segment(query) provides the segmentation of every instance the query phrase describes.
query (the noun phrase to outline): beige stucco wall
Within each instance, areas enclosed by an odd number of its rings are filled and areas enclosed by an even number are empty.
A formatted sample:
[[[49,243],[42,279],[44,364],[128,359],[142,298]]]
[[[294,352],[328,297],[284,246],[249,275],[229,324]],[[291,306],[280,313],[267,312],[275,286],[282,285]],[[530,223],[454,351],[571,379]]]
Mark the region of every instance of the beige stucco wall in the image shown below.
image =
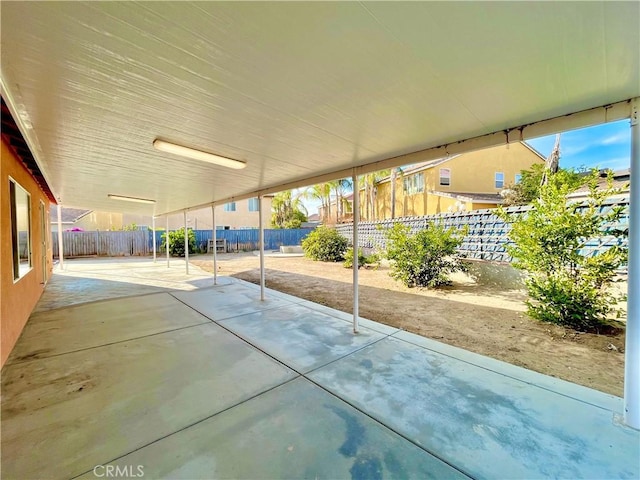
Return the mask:
[[[0,366],[4,364],[44,289],[45,274],[50,279],[53,264],[49,228],[49,200],[12,150],[3,140],[1,148],[0,189],[0,246],[2,253],[0,257]],[[30,194],[30,238],[32,269],[14,283],[13,268],[9,182],[9,176]],[[40,214],[41,201],[44,205],[45,225],[43,230]]]
[[[520,142],[506,146],[500,146],[463,154],[432,168],[418,172],[424,175],[425,192],[405,196],[403,188],[403,176],[397,177],[395,190],[396,206],[395,217],[427,215],[446,212],[451,207],[455,207],[458,200],[429,193],[435,191],[465,193],[486,193],[495,194],[515,183],[515,175],[537,163],[544,163],[544,159]],[[391,182],[388,180],[377,185],[376,204],[376,219],[391,218]],[[451,169],[450,186],[439,186],[440,167]],[[467,210],[495,207],[495,204],[463,202]],[[495,188],[495,172],[504,172],[504,188]],[[365,220],[364,195],[361,191],[362,217]]]
[[[123,214],[121,213],[106,212],[92,211],[73,224],[72,228],[82,228],[83,230],[90,231],[98,230],[102,231],[111,230],[119,230],[123,228]]]
[[[236,211],[232,212],[224,211],[224,206],[221,205],[216,207],[216,225],[219,227],[224,226],[230,229],[253,228],[259,228],[259,212],[255,212],[249,211],[249,200],[240,200],[236,202]],[[212,228],[212,215],[210,206],[206,208],[187,212],[187,224],[189,228],[203,230]],[[135,222],[137,226],[145,225],[151,228],[152,220],[150,216],[124,214],[122,222],[125,226]],[[264,228],[270,228],[272,197],[264,196],[262,205],[264,209],[263,222]],[[169,230],[178,229],[184,227],[184,218],[183,214],[177,214],[169,216]],[[163,217],[156,219],[156,226],[163,229],[166,228],[166,219]]]

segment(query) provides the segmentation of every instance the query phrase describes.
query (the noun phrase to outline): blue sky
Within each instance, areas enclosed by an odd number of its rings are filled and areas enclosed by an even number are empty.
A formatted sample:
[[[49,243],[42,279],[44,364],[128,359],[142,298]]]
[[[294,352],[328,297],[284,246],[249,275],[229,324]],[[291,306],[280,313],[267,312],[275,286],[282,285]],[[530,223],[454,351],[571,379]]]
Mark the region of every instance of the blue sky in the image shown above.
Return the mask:
[[[561,134],[560,148],[561,152],[560,167],[578,169],[582,167],[593,168],[608,168],[614,170],[630,168],[630,126],[629,119],[566,132]],[[553,148],[555,141],[555,134],[527,141],[531,146],[540,152],[543,156],[547,157]]]

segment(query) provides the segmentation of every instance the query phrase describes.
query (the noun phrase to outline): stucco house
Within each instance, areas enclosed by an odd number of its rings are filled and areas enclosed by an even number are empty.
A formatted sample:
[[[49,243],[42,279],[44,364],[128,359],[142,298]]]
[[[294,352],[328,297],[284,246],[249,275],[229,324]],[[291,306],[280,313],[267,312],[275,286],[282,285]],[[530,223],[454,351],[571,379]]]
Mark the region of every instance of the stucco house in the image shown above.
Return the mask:
[[[53,262],[51,248],[49,220],[49,206],[55,199],[32,155],[5,102],[2,97],[2,118],[0,184],[0,196],[2,200],[0,208],[0,235],[2,256],[0,254],[0,331],[1,342],[0,366],[4,364],[45,287],[51,275]]]
[[[419,163],[403,168],[397,174],[395,180],[395,218],[399,217],[429,215],[454,211],[466,211],[487,208],[494,208],[502,203],[501,191],[518,182],[521,170],[530,169],[534,163],[544,163],[545,159],[541,154],[524,142],[517,142],[508,145],[504,145]],[[373,211],[367,205],[364,188],[360,192],[360,199],[361,219],[381,219],[392,218],[391,185],[391,176],[378,180],[373,191]]]

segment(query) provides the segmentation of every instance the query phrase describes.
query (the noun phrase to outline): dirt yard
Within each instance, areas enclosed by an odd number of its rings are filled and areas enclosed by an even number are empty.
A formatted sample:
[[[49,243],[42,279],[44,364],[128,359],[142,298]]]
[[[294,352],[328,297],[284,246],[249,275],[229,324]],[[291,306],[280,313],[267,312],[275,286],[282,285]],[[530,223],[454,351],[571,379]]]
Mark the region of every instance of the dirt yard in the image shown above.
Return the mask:
[[[624,334],[604,335],[581,333],[566,328],[537,322],[525,315],[525,293],[520,290],[502,290],[478,284],[466,277],[455,277],[453,286],[438,290],[410,289],[390,278],[388,266],[377,269],[360,269],[360,316],[516,365],[619,396],[623,395],[624,345]],[[352,314],[352,271],[339,264],[315,262],[303,257],[266,256],[265,261],[267,287],[347,312]],[[218,270],[220,275],[231,276],[259,284],[259,259],[254,253],[219,255]],[[211,257],[195,256],[190,262],[212,272]]]

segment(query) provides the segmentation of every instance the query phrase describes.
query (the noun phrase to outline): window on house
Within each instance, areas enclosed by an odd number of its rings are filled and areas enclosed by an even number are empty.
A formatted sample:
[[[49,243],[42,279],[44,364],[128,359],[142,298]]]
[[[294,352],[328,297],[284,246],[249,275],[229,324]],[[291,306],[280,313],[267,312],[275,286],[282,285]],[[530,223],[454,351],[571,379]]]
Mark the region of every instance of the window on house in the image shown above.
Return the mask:
[[[495,175],[495,188],[503,188],[504,186],[504,173],[502,172],[496,172]]]
[[[259,211],[259,200],[256,196],[255,198],[250,198],[248,201],[248,210],[251,212],[255,212]]]
[[[444,186],[449,186],[451,183],[451,170],[447,168],[440,168],[439,171],[439,185]]]
[[[32,268],[31,257],[30,213],[30,196],[28,192],[12,179],[10,179],[10,215],[12,244],[13,264],[13,276],[15,281],[24,276]]]
[[[230,202],[225,204],[224,205],[224,211],[229,212],[235,212],[236,210],[236,202]]]
[[[522,175],[520,174],[515,174],[515,184],[517,184],[521,183],[522,177]]]
[[[424,190],[424,173],[419,173],[414,175],[408,176],[403,179],[403,186],[405,194],[410,195],[423,192]]]

